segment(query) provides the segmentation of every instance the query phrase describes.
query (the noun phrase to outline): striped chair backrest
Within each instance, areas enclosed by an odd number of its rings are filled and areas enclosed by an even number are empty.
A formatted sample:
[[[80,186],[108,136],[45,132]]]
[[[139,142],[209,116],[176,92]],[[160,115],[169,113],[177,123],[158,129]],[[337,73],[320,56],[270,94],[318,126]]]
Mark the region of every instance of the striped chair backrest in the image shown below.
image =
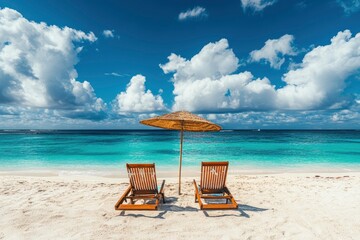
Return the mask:
[[[229,163],[227,162],[202,162],[201,173],[200,188],[203,190],[215,190],[213,191],[224,189],[227,175],[227,173]]]
[[[155,164],[127,164],[127,170],[131,186],[132,186],[132,190],[135,192],[154,193],[158,193],[157,184],[156,173],[155,168]]]

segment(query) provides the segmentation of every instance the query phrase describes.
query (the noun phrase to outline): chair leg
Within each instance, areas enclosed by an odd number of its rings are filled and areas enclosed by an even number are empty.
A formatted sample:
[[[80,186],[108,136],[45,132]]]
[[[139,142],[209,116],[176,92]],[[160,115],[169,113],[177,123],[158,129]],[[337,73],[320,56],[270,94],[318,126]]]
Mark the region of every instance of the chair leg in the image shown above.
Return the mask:
[[[162,198],[164,204],[165,202],[165,198],[164,193],[162,193]]]

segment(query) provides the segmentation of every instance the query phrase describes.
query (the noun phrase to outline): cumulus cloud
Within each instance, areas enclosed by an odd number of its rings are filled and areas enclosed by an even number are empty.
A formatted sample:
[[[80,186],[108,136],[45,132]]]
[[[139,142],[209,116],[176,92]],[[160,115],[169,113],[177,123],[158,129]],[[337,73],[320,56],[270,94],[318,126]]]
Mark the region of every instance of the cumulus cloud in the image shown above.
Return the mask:
[[[360,115],[359,112],[355,112],[347,109],[334,113],[331,117],[331,120],[335,122],[342,122],[351,120],[356,119],[360,119]]]
[[[208,76],[214,77],[218,77],[226,75],[236,70],[239,65],[239,61],[231,49],[227,48],[229,47],[227,39],[222,39],[219,41],[214,43],[210,43],[203,47],[199,53],[194,56],[191,60],[187,60],[175,54],[171,54],[168,58],[169,62],[160,66],[165,73],[175,72],[174,81],[186,79],[194,80],[204,78]]]
[[[102,99],[97,98],[90,83],[86,81],[82,82],[77,81],[77,72],[74,67],[78,61],[77,55],[83,48],[74,44],[85,41],[92,42],[96,41],[96,36],[91,32],[87,34],[83,32],[68,27],[60,28],[54,25],[50,26],[45,23],[37,23],[26,19],[18,12],[8,8],[0,9],[0,104],[4,104],[13,106],[33,108],[56,109],[62,112],[67,111],[74,111],[85,115],[91,112],[96,112],[103,111],[106,107]]]
[[[135,75],[137,76],[132,77],[130,81],[127,86],[126,91],[122,92],[118,94],[113,102],[113,108],[116,112],[121,113],[138,113],[151,112],[165,110],[165,108],[162,97],[159,95],[154,95],[150,90],[146,90],[145,85],[146,80],[144,76],[140,75]]]
[[[231,124],[237,123],[243,127],[241,128],[254,128],[270,126],[275,126],[276,128],[283,127],[291,125],[295,125],[300,122],[304,119],[303,113],[294,113],[274,111],[270,112],[260,112],[248,111],[250,112],[232,113],[206,114],[204,114],[204,117],[213,121],[215,121],[223,126],[233,125]],[[308,114],[305,115],[308,116]]]
[[[208,44],[197,54],[189,60],[187,60],[178,55],[172,54],[168,57],[169,62],[160,66],[165,73],[174,72],[173,78],[175,101],[173,107],[174,111],[184,109],[191,111],[227,111],[237,109],[261,109],[271,107],[275,91],[267,78],[261,79],[254,79],[250,72],[245,72],[237,74],[231,74],[239,67],[239,60],[229,47],[227,39],[221,39],[220,41]],[[265,96],[268,98],[266,102],[262,100]]]
[[[202,7],[198,6],[191,9],[190,9],[184,12],[181,12],[178,17],[179,20],[181,21],[186,20],[192,18],[196,18],[203,17],[207,16],[206,9]]]
[[[332,37],[330,45],[320,46],[313,49],[304,56],[302,63],[297,65],[297,69],[291,70],[282,76],[286,84],[283,88],[276,89],[267,78],[256,78],[249,72],[235,73],[239,65],[239,60],[230,48],[226,39],[222,39],[217,42],[208,44],[197,54],[189,60],[175,54],[169,55],[167,64],[159,65],[165,73],[173,73],[172,80],[174,87],[173,93],[175,96],[173,110],[185,110],[201,112],[235,112],[257,110],[255,111],[276,109],[283,110],[300,110],[333,109],[343,108],[349,102],[342,95],[346,85],[346,80],[352,75],[358,72],[360,68],[360,33],[353,37],[348,29]]]
[[[339,110],[331,111],[327,110],[307,111],[284,111],[280,110],[263,112],[256,111],[252,111],[236,113],[203,114],[204,117],[213,121],[219,124],[224,128],[259,129],[257,128],[268,129],[292,129],[296,128],[303,129],[345,129],[350,128],[352,129],[360,127],[360,118],[359,109],[353,108],[346,110]]]
[[[360,10],[360,0],[337,0],[336,2],[342,7],[345,13],[345,14],[349,15]]]
[[[113,38],[114,36],[114,30],[105,30],[104,29],[103,34],[106,38]]]
[[[278,39],[270,39],[266,41],[264,46],[261,49],[252,51],[250,54],[250,61],[254,62],[258,62],[262,60],[266,62],[270,63],[270,66],[276,69],[280,69],[281,66],[285,61],[284,55],[288,55],[292,56],[296,55],[296,50],[293,46],[294,36],[287,34],[286,34],[284,35]]]
[[[0,129],[8,129],[6,128],[15,129],[59,129],[68,128],[77,129],[104,128],[110,128],[114,129],[119,127],[119,122],[115,121],[111,124],[108,117],[101,116],[105,112],[80,112],[66,111],[47,109],[38,108],[22,107],[14,107],[13,109],[9,109],[9,107],[2,107],[0,104]],[[8,113],[5,115],[1,115],[3,108],[7,109]],[[75,116],[74,118],[70,118],[65,114],[71,114]],[[101,119],[101,121],[94,121],[94,119]],[[111,127],[108,127],[110,123]],[[82,115],[86,114],[86,116]],[[92,116],[90,117],[90,113]]]
[[[342,107],[347,101],[341,97],[346,85],[346,81],[350,76],[359,72],[360,68],[360,32],[353,37],[348,29],[339,33],[331,39],[331,43],[328,45],[316,47],[305,55],[298,69],[291,70],[283,76],[286,86],[278,90],[278,107],[288,109],[306,109],[335,108]]]
[[[247,10],[245,9],[250,9],[254,11],[254,12],[258,12],[263,10],[267,7],[272,5],[278,1],[276,0],[241,0],[242,7],[245,12]]]

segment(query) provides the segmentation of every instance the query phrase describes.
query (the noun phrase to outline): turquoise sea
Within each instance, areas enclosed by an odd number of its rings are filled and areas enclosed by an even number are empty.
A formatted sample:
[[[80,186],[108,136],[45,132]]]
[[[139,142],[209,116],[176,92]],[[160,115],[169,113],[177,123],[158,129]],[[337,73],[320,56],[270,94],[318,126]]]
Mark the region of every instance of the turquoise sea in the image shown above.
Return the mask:
[[[179,150],[179,131],[154,130],[40,130],[0,130],[0,170],[4,171],[11,169],[23,170],[46,169],[88,169],[97,170],[122,167],[128,162],[155,162],[157,166],[176,171],[178,166]],[[283,168],[288,169],[320,167],[329,168],[335,167],[350,170],[360,170],[360,131],[356,130],[328,131],[276,130],[247,131],[243,130],[225,130],[221,132],[205,133],[184,132],[184,144],[183,161],[184,167],[198,167],[201,161],[229,160],[231,166],[249,169],[270,169]]]

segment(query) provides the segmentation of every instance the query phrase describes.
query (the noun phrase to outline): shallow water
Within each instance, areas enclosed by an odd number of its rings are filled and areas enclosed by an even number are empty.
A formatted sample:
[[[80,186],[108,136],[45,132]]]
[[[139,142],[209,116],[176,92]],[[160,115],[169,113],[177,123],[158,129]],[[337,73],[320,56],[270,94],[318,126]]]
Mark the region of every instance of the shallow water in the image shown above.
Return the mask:
[[[176,169],[178,165],[179,151],[179,131],[164,131],[160,130],[148,131],[130,130],[126,131],[118,130],[93,130],[79,131],[70,130],[32,131],[28,130],[18,131],[0,130],[0,169],[9,169],[74,168],[90,168],[122,166],[128,162],[155,162],[157,166]],[[243,167],[252,167],[265,169],[272,168],[292,168],[318,166],[316,167],[326,167],[360,168],[360,131],[310,131],[264,130],[262,131],[227,131],[212,133],[198,133],[186,132],[184,136],[183,163],[185,167],[198,166],[201,161],[227,160],[232,165]]]

